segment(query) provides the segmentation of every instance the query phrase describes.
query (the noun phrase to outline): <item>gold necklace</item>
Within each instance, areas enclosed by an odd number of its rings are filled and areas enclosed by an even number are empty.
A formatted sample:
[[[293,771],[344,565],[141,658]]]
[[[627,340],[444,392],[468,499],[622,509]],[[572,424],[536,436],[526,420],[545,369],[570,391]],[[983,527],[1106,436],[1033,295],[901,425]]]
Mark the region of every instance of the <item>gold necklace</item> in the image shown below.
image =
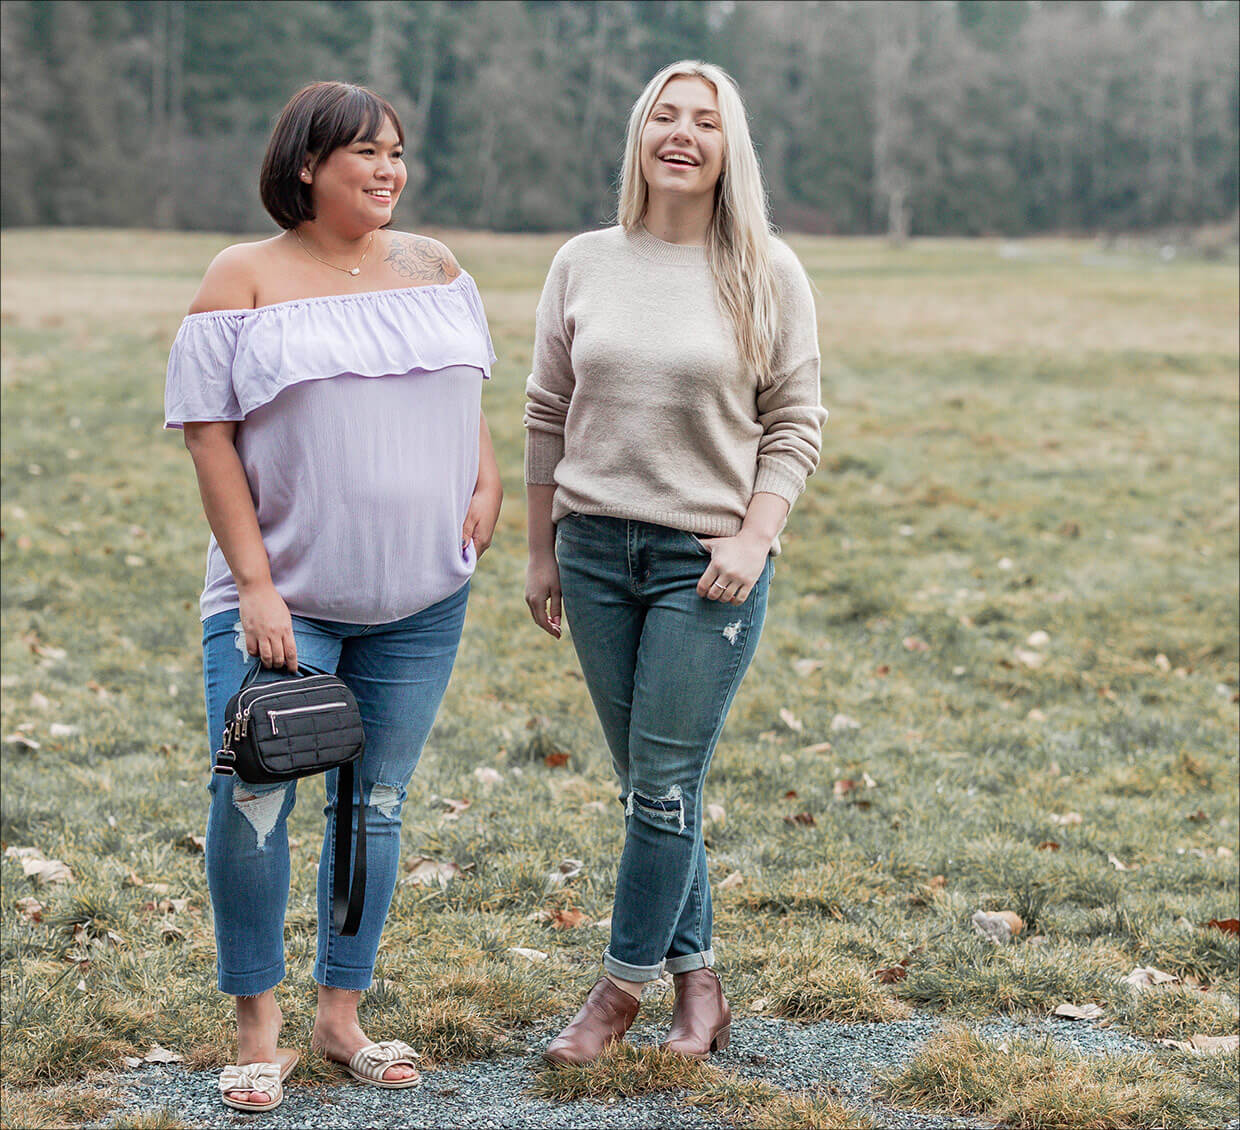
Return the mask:
[[[357,266],[351,268],[341,267],[329,262],[317,255],[308,248],[297,230],[293,228],[293,233],[307,254],[316,260],[331,268],[353,276],[359,275],[361,268],[373,242],[375,232],[371,232],[369,240]]]

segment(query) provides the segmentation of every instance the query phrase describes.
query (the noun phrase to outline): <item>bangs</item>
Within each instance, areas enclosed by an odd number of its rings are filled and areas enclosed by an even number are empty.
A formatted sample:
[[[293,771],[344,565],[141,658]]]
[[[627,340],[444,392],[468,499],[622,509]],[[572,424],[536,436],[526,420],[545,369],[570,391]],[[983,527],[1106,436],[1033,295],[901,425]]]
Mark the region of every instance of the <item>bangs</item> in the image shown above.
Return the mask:
[[[403,147],[405,140],[403,128],[394,110],[389,103],[369,90],[359,87],[347,87],[340,92],[340,96],[322,109],[312,120],[306,149],[316,160],[320,160],[336,149],[360,141],[372,141],[377,139],[386,119],[390,119]]]

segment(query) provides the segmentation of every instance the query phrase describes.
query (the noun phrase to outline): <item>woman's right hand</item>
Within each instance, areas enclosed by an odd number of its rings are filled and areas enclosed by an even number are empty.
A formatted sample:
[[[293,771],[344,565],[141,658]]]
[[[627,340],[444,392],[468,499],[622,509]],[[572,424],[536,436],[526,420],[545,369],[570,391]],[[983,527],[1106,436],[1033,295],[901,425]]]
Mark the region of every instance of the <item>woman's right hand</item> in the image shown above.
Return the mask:
[[[525,599],[535,623],[555,639],[561,638],[561,621],[562,605],[558,565],[553,555],[530,556],[527,568]]]
[[[259,657],[265,668],[284,667],[291,671],[297,670],[297,655],[290,614],[286,604],[273,585],[269,581],[240,591],[240,616],[248,654]]]

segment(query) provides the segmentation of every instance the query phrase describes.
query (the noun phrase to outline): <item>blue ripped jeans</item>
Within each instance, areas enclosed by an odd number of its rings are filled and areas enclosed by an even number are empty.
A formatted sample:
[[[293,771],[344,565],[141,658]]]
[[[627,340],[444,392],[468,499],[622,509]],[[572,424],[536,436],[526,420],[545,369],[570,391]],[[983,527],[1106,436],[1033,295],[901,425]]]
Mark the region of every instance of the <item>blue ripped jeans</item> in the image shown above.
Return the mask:
[[[357,625],[293,616],[298,661],[339,675],[356,695],[367,740],[357,776],[366,821],[368,865],[363,918],[356,936],[342,937],[331,931],[336,772],[281,785],[250,785],[233,776],[212,774],[205,853],[216,936],[219,990],[235,996],[254,996],[274,987],[284,976],[284,920],[290,884],[290,858],[286,821],[295,804],[297,785],[317,789],[325,781],[327,823],[317,874],[318,939],[314,978],[320,985],[362,991],[370,985],[380,937],[393,894],[398,869],[401,811],[406,791],[448,683],[463,626],[469,583],[450,597],[401,621],[375,625]],[[211,615],[203,624],[204,671],[210,750],[220,748],[227,704],[254,660],[247,656],[236,610]],[[259,682],[285,677],[282,673],[263,671]]]
[[[711,896],[702,828],[702,792],[705,775],[735,694],[758,646],[772,569],[770,560],[742,606],[699,598],[695,586],[709,563],[709,552],[688,532],[634,520],[570,514],[557,525],[556,550],[564,607],[572,639],[619,778],[625,810],[625,841],[618,871],[610,941],[603,957],[604,968],[618,978],[636,982],[713,965]]]

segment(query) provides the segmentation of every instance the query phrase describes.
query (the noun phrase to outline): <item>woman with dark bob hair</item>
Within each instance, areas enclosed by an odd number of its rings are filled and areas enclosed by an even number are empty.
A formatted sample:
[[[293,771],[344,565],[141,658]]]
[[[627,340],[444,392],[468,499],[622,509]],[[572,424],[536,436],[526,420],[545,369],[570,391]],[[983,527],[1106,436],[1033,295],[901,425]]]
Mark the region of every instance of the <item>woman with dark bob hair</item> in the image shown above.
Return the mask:
[[[402,162],[403,130],[393,108],[367,88],[323,81],[300,90],[283,110],[272,134],[261,173],[261,200],[283,231],[274,238],[227,247],[211,263],[172,348],[166,386],[166,428],[184,428],[211,533],[201,605],[207,721],[212,750],[220,749],[227,702],[250,673],[265,681],[288,677],[302,665],[337,674],[356,695],[366,738],[353,803],[363,806],[367,847],[363,909],[354,934],[340,933],[332,918],[337,774],[326,774],[327,823],[318,872],[317,1010],[311,1044],[361,1082],[392,1088],[416,1085],[415,1051],[396,1038],[373,1044],[358,1025],[357,1002],[370,981],[397,874],[402,802],[449,679],[462,629],[470,576],[493,535],[503,494],[480,399],[494,356],[478,289],[443,243],[387,228],[408,175]],[[295,801],[295,784],[251,784],[228,772],[211,774],[205,857],[217,942],[218,988],[236,998],[239,1055],[220,1077],[223,1102],[242,1111],[271,1110],[299,1053],[277,1047],[282,1018],[273,990],[285,974],[283,928],[291,873],[286,821]]]

